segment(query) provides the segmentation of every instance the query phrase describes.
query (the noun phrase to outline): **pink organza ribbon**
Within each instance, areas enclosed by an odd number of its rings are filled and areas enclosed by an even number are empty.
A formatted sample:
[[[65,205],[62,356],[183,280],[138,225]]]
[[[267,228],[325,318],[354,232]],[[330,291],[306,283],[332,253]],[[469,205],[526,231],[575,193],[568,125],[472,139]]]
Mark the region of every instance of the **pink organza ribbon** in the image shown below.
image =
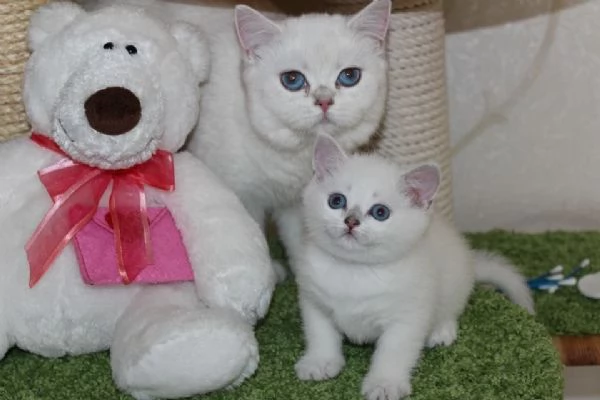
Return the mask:
[[[55,204],[47,213],[28,242],[25,247],[30,267],[30,287],[34,286],[48,270],[55,259],[78,232],[93,218],[102,197],[112,181],[113,185],[109,203],[109,208],[112,225],[114,229],[119,273],[125,285],[131,283],[145,267],[153,262],[144,185],[171,192],[175,190],[174,167],[172,154],[159,149],[154,156],[145,163],[121,170],[104,170],[79,163],[69,158],[49,137],[33,132],[31,138],[36,144],[67,157],[47,168],[38,171],[39,177]]]

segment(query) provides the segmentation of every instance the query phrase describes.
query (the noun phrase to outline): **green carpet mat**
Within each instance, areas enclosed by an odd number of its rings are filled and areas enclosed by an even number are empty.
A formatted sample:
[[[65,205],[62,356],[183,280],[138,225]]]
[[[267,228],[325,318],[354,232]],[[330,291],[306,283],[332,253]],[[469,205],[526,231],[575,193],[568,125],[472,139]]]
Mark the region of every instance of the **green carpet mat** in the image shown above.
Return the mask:
[[[427,350],[413,380],[413,394],[410,400],[490,400],[497,399],[516,400],[560,400],[562,396],[561,366],[544,327],[495,293],[481,289],[473,297],[469,307],[462,319],[459,339],[452,347]],[[290,282],[277,290],[269,316],[259,328],[257,333],[261,348],[261,364],[257,374],[238,389],[197,398],[213,400],[334,400],[360,400],[360,383],[368,367],[368,362],[372,348],[346,345],[347,367],[338,379],[322,383],[304,383],[296,380],[292,367],[303,350],[295,288]],[[57,359],[46,359],[14,349],[0,364],[0,400],[123,400],[131,398],[119,392],[112,383],[107,353]]]
[[[492,232],[467,235],[473,247],[497,251],[512,260],[527,277],[534,277],[546,272],[558,265],[563,265],[567,271],[587,258],[591,261],[590,267],[586,269],[584,273],[600,271],[600,232],[583,232],[579,233],[553,232],[538,234],[513,233],[504,231],[492,231]],[[553,294],[538,291],[534,292],[538,321],[547,327],[550,333],[554,335],[585,335],[600,334],[600,301],[587,298],[580,294],[577,287],[562,287]]]
[[[545,328],[524,312],[493,291],[478,288],[461,320],[458,342],[451,347],[426,350],[414,376],[412,400],[562,400],[562,367]],[[293,367],[302,351],[302,340],[295,285],[289,282],[277,288],[268,317],[258,326],[257,335],[260,343],[261,363],[257,374],[236,390],[220,392],[197,398],[213,400],[360,400],[360,384],[367,370],[372,348],[346,345],[347,366],[339,377],[328,382],[316,383],[301,382],[296,379]],[[117,390],[112,382],[107,352],[85,356],[47,359],[13,349],[0,364],[0,400],[123,400],[131,398]],[[517,240],[516,236],[496,234],[489,236],[472,236],[473,241],[480,247],[486,247],[487,241],[498,241],[497,249],[504,250]],[[281,249],[275,248],[275,255],[282,257]],[[553,258],[546,257],[545,264],[555,262]],[[530,247],[537,247],[530,240]],[[515,254],[505,251],[510,256]]]

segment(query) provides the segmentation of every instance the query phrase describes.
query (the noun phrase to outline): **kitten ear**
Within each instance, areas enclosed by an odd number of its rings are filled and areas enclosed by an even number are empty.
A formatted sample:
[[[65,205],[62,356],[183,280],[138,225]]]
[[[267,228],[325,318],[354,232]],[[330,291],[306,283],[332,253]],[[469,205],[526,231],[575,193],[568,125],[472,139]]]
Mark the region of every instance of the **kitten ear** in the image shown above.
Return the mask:
[[[321,181],[325,176],[330,175],[340,167],[347,158],[347,156],[343,150],[335,140],[331,136],[324,134],[319,134],[314,148],[313,167],[317,180]]]
[[[377,39],[382,42],[385,41],[390,19],[392,5],[391,0],[374,0],[351,19],[348,24],[350,28],[357,32]]]
[[[236,5],[234,12],[234,17],[236,30],[239,42],[245,53],[249,56],[253,55],[257,48],[267,44],[277,35],[281,32],[280,27],[259,12],[245,5]]]
[[[435,164],[426,164],[415,168],[408,172],[403,177],[404,183],[402,186],[406,188],[406,193],[409,197],[413,205],[420,208],[428,209],[431,205],[439,189],[441,178],[441,172],[439,167]]]

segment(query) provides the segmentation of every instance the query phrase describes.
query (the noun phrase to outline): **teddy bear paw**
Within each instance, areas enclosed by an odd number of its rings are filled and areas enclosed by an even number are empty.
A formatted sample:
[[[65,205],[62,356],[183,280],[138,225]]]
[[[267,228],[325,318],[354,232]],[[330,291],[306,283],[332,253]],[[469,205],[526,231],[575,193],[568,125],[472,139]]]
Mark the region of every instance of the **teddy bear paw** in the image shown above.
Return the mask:
[[[171,398],[184,397],[211,392],[222,388],[237,386],[254,373],[259,361],[258,345],[251,326],[242,320],[236,313],[215,309],[207,309],[186,316],[176,316],[167,322],[171,329],[149,329],[136,338],[136,343],[144,348],[132,349],[125,349],[124,354],[117,352],[111,353],[111,363],[113,367],[113,375],[118,386],[131,394],[138,400],[151,400],[155,398]]]
[[[250,377],[254,374],[258,367],[259,361],[259,357],[258,346],[254,345],[248,344],[246,350],[248,354],[246,366],[242,370],[238,378],[234,382],[230,384],[228,388],[231,389],[235,388],[241,385],[246,379]]]

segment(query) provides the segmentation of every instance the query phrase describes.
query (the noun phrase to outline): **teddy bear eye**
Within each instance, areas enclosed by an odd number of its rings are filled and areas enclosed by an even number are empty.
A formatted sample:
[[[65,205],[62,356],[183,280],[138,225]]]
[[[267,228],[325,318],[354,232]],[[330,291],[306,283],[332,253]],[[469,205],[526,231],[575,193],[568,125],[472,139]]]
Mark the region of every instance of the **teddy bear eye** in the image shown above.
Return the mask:
[[[134,55],[138,53],[138,49],[133,45],[127,45],[125,48],[130,55]]]
[[[104,44],[103,48],[106,50],[113,50],[114,48],[114,43],[112,42],[108,42]]]

